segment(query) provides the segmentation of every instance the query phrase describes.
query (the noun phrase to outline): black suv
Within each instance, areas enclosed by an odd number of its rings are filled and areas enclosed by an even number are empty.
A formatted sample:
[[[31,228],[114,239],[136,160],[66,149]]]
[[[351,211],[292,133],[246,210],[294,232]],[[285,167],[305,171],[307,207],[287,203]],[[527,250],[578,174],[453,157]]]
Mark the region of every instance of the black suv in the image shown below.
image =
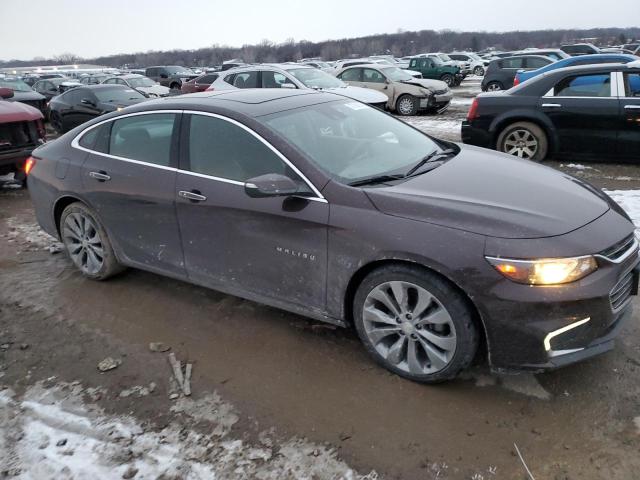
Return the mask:
[[[514,56],[495,60],[490,63],[481,84],[482,91],[497,91],[510,89],[513,85],[516,74],[521,70],[532,70],[540,68],[554,62],[554,60],[548,57],[539,55],[518,55]]]
[[[188,68],[179,66],[155,66],[146,68],[145,72],[145,76],[173,90],[180,90],[183,83],[200,76]]]

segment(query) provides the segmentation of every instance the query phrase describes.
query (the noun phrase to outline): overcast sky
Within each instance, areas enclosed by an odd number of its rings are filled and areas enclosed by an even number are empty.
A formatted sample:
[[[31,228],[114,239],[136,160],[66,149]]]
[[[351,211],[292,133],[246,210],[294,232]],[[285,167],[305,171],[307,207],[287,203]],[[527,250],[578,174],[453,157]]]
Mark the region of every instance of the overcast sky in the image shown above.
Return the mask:
[[[640,26],[640,0],[617,0],[606,2],[599,0],[349,0],[27,0],[22,1],[0,0],[0,59],[30,59],[37,56],[50,57],[69,52],[85,57],[153,50],[192,49],[209,46],[215,43],[236,46],[258,42],[265,38],[279,43],[288,38],[314,41],[395,32],[399,29],[410,30],[437,29],[503,31],[557,28],[622,27]]]

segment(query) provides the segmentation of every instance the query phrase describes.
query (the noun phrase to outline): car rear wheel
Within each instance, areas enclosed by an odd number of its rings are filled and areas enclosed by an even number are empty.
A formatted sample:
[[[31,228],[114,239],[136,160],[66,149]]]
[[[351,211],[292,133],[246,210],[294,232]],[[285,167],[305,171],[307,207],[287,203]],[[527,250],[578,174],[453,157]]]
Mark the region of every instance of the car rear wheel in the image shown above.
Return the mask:
[[[93,211],[84,204],[77,202],[67,206],[61,215],[59,229],[62,241],[69,256],[78,269],[87,277],[98,280],[104,280],[124,270],[117,260],[106,232],[97,219]]]
[[[398,114],[405,116],[416,115],[419,106],[417,98],[411,95],[405,94],[398,99],[396,103],[396,110]]]
[[[455,80],[452,74],[443,74],[440,78],[440,80],[446,83],[449,87],[453,86]]]
[[[170,85],[170,89],[175,90],[181,91],[181,84],[177,83],[173,83]]]
[[[502,84],[501,83],[496,81],[492,81],[487,84],[486,90],[489,91],[499,91],[504,89]]]
[[[497,149],[502,152],[522,158],[537,161],[541,161],[545,159],[548,149],[548,142],[546,134],[539,126],[529,122],[518,122],[508,126],[500,133],[497,143]]]
[[[474,74],[477,76],[483,76],[485,72],[483,67],[479,66],[476,66],[474,70]]]
[[[399,265],[391,265],[375,270],[364,279],[356,293],[353,307],[355,327],[362,342],[376,361],[389,370],[411,380],[428,383],[435,383],[452,379],[463,369],[469,366],[475,357],[479,341],[477,328],[471,311],[463,296],[443,279],[434,273],[414,267]]]

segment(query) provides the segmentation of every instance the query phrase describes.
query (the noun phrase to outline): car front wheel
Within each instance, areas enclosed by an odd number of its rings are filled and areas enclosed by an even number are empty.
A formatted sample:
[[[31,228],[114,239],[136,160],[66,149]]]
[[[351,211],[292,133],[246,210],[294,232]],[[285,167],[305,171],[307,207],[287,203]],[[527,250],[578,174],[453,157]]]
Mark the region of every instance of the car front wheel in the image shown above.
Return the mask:
[[[440,77],[440,80],[444,82],[450,87],[454,85],[454,83],[455,79],[454,79],[453,75],[447,74],[445,74]]]
[[[472,312],[463,296],[443,279],[434,273],[414,267],[399,265],[392,265],[375,270],[364,279],[356,293],[353,307],[355,327],[363,344],[376,361],[392,372],[412,380],[427,383],[437,383],[455,378],[461,370],[468,367],[474,359],[479,342],[478,333]]]
[[[503,129],[498,138],[497,145],[497,149],[502,152],[522,158],[535,161],[541,161],[545,159],[548,149],[548,142],[546,134],[539,126],[529,122],[516,122]]]
[[[80,202],[76,202],[67,206],[61,215],[59,229],[62,241],[70,258],[77,268],[87,277],[98,280],[104,280],[124,270],[117,260],[107,234],[92,210]]]
[[[411,95],[405,94],[398,99],[396,103],[396,110],[398,114],[405,116],[416,115],[419,106],[417,98]]]

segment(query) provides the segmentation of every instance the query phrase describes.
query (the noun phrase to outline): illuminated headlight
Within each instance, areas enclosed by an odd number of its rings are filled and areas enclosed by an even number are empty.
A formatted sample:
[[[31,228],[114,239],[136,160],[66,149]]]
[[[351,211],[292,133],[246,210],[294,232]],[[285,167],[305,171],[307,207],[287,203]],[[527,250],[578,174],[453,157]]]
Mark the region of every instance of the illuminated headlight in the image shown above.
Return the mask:
[[[487,261],[499,272],[507,278],[518,283],[533,285],[554,285],[570,283],[578,280],[597,270],[597,262],[593,256],[583,256],[579,257],[531,260],[520,260],[490,257],[486,257]]]

